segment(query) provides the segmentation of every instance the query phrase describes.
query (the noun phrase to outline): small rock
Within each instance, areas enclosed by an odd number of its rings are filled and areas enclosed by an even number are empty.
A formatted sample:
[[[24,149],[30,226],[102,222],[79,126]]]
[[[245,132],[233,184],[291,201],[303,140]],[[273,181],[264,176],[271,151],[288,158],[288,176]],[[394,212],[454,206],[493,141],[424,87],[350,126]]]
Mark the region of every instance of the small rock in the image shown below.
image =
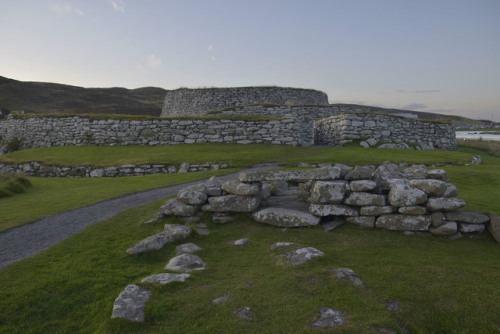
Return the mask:
[[[234,315],[235,316],[244,320],[251,321],[253,317],[253,314],[249,307],[245,307],[237,310],[233,313]]]
[[[391,301],[393,302],[389,302],[385,303],[385,308],[386,310],[396,312],[400,310],[400,305],[398,301]]]
[[[193,253],[197,251],[203,250],[204,249],[200,247],[193,243],[185,243],[187,244],[183,244],[176,246],[176,253],[177,255],[184,254],[188,254]]]
[[[346,268],[333,268],[335,269],[331,269],[331,270],[335,275],[337,279],[349,279],[354,285],[362,287],[366,287],[363,283],[352,269]]]
[[[229,300],[230,296],[231,295],[226,295],[219,297],[212,300],[211,303],[211,304],[216,305],[222,304],[223,303],[228,300]]]
[[[186,238],[192,232],[191,228],[182,225],[172,224],[165,224],[165,231],[159,233],[155,235],[149,237],[137,243],[133,246],[127,249],[127,254],[135,254],[148,251],[161,249],[166,243],[174,241],[179,239]]]
[[[340,326],[344,324],[345,320],[343,314],[339,311],[335,310],[325,307],[324,307],[320,309],[320,317],[318,320],[314,321],[311,323],[311,327],[319,327],[324,328],[329,327]]]
[[[184,274],[164,273],[160,273],[162,274],[158,274],[150,276],[141,280],[141,283],[148,283],[165,285],[171,282],[177,281],[180,282],[185,282],[191,276],[188,274]]]
[[[139,286],[132,284],[126,287],[119,295],[114,301],[113,310],[112,314],[111,319],[117,318],[121,318],[136,322],[144,322],[144,313],[145,303],[150,296],[152,292],[146,290],[142,290]]]
[[[238,246],[244,246],[248,244],[249,240],[250,239],[245,238],[243,239],[241,239],[234,241],[233,245]]]
[[[290,246],[295,245],[295,243],[289,242],[277,242],[272,245],[271,246],[271,250],[279,249],[281,248],[285,248]]]
[[[306,247],[298,249],[283,254],[281,255],[280,256],[285,258],[289,260],[292,265],[297,265],[302,264],[310,260],[315,257],[319,256],[323,256],[326,255],[322,252],[314,248],[310,247]]]
[[[167,265],[166,265],[165,269],[169,270],[180,271],[184,271],[188,272],[196,270],[202,270],[206,269],[206,263],[199,257],[195,255],[189,254],[182,254],[171,259]]]

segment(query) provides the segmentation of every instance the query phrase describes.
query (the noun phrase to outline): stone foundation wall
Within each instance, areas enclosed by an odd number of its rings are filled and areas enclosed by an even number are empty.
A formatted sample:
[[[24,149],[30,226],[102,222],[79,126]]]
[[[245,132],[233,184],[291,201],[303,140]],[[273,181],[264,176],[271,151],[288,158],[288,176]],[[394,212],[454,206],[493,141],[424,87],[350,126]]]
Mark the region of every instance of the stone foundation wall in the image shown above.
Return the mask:
[[[328,104],[328,96],[324,93],[318,90],[275,87],[237,87],[235,88],[221,88],[189,89],[183,88],[167,92],[163,106],[161,116],[185,116],[204,115],[207,111],[223,109],[229,107],[245,105],[250,105],[256,103],[265,103],[281,105],[290,104],[300,105],[309,104]]]
[[[0,135],[5,142],[17,138],[22,141],[22,147],[27,148],[55,146],[92,145],[104,146],[125,145],[160,145],[206,143],[226,143],[249,144],[255,143],[297,145],[301,140],[295,128],[295,120],[289,119],[252,121],[248,120],[215,119],[211,120],[162,119],[146,120],[116,120],[110,119],[92,120],[82,117],[64,117],[60,118],[46,117],[39,117],[22,120],[10,118],[0,121]]]
[[[330,116],[326,118],[316,120],[314,123],[314,145],[338,146],[350,142],[355,139],[365,139],[372,138],[379,142],[415,144],[432,148],[453,151],[457,150],[456,137],[454,128],[451,124],[423,121],[408,118],[378,114],[358,113],[347,113]]]

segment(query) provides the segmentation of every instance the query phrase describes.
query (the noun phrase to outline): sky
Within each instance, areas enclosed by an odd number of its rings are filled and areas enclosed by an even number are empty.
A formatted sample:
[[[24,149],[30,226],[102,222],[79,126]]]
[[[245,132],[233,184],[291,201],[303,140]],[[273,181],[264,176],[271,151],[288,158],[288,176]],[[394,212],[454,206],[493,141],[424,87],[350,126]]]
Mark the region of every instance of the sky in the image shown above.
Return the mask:
[[[168,89],[214,87],[259,86],[280,86],[317,89],[327,93],[331,103],[351,103],[457,115],[500,122],[500,0],[0,0],[0,75],[17,80],[53,82],[88,87],[119,87],[134,88],[152,86]]]

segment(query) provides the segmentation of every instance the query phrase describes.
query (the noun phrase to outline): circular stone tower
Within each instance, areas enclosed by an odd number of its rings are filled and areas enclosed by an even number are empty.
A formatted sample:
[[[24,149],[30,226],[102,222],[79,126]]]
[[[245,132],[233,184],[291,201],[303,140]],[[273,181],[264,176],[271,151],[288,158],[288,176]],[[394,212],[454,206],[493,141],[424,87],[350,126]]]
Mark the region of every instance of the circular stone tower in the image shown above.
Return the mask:
[[[165,117],[180,116],[192,116],[203,115],[212,110],[219,110],[230,107],[265,103],[277,105],[328,105],[328,95],[320,91],[309,89],[288,88],[278,87],[236,87],[234,88],[220,88],[188,89],[184,88],[168,91],[165,98],[162,110],[161,116]]]

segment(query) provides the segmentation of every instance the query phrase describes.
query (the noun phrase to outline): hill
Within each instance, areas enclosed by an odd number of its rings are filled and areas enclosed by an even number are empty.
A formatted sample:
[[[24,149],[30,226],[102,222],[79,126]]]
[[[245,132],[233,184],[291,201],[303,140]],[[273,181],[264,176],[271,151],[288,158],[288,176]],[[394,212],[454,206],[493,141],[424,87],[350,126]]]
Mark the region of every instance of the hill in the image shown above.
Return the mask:
[[[117,88],[88,88],[54,83],[18,81],[0,76],[0,108],[5,108],[15,112],[23,110],[40,114],[44,113],[89,114],[97,113],[102,114],[134,114],[159,116],[165,95],[167,91],[161,88],[153,87],[147,87],[135,89]]]

